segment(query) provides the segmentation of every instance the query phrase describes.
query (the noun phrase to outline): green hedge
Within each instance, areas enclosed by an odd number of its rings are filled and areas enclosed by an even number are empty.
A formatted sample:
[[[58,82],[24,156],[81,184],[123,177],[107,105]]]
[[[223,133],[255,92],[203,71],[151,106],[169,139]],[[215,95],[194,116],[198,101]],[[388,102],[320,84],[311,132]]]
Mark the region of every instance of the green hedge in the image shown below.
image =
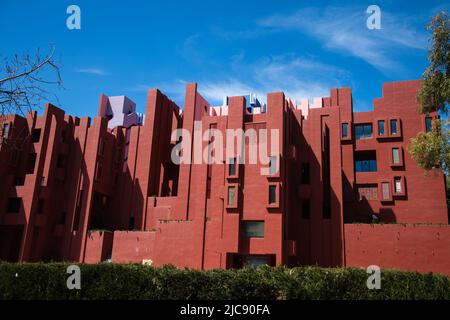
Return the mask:
[[[126,265],[114,264],[81,265],[81,290],[68,290],[66,286],[68,264],[60,263],[43,264],[45,263],[22,264],[0,263],[0,300],[11,299],[187,299],[365,299],[450,299],[450,278],[440,275],[403,272],[390,270],[382,270],[381,290],[369,290],[366,286],[368,275],[363,269],[345,268],[328,269],[316,267],[278,268],[265,267],[236,270],[213,270],[209,271],[183,270],[170,266],[159,268],[130,264]]]

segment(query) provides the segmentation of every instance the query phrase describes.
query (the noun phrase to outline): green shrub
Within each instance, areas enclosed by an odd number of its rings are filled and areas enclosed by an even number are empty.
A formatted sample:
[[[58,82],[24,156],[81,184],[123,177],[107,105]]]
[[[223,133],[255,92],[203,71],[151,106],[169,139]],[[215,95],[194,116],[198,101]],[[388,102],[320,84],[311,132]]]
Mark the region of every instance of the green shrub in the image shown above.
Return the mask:
[[[259,299],[265,300],[290,299],[450,299],[450,278],[442,275],[426,274],[388,270],[381,270],[381,290],[370,290],[365,286],[369,275],[362,269],[342,268],[296,267],[298,268],[274,267],[247,268],[239,270],[218,270],[202,271],[186,269],[178,269],[172,266],[157,268],[134,264],[81,264],[81,290],[69,290],[66,286],[68,263],[26,263],[20,264],[0,263],[0,300],[15,299],[144,299],[160,300],[177,299],[202,300]]]

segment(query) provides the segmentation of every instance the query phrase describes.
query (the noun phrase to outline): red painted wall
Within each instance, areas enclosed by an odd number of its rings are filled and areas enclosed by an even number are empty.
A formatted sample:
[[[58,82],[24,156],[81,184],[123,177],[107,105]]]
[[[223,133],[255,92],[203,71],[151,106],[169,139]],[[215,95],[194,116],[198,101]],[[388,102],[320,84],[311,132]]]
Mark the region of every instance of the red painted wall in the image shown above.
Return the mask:
[[[450,275],[450,226],[446,225],[396,224],[373,225],[361,224],[345,224],[345,252],[346,266],[366,267],[370,265],[377,265],[383,268],[389,268],[412,271],[441,273]]]

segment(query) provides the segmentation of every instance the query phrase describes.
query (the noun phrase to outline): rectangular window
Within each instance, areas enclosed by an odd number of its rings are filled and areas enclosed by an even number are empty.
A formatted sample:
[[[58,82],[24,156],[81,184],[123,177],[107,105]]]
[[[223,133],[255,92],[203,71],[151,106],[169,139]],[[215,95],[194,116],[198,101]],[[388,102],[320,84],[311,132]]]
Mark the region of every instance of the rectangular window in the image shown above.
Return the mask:
[[[365,151],[361,152],[356,152],[355,155],[355,171],[358,172],[375,172],[377,171],[377,167],[376,152],[374,151]]]
[[[431,132],[432,130],[432,119],[431,117],[427,117],[426,116],[425,121],[426,132]]]
[[[228,191],[227,204],[230,206],[235,205],[236,191],[236,187],[234,186],[230,186],[228,187]]]
[[[342,138],[347,138],[348,136],[348,123],[342,123]]]
[[[378,135],[381,136],[385,135],[385,121],[383,120],[378,120]]]
[[[302,163],[301,172],[301,183],[304,184],[309,184],[310,182],[310,167],[309,163]]]
[[[402,193],[402,182],[400,177],[395,177],[394,180],[394,187],[395,193]]]
[[[374,185],[358,185],[357,188],[359,196],[359,200],[361,201],[365,199],[366,200],[377,200],[378,198],[378,189],[376,184]]]
[[[382,200],[389,200],[390,198],[390,184],[388,182],[384,182],[381,184],[382,188]]]
[[[264,236],[264,222],[262,221],[244,221],[243,224],[243,231],[245,236],[249,238],[263,238]]]
[[[372,138],[372,124],[358,124],[360,125],[355,125],[355,138],[358,139],[367,139]]]
[[[277,156],[270,156],[270,161],[269,165],[270,165],[269,169],[269,173],[270,175],[274,175],[277,174],[278,170],[277,161]]]
[[[302,218],[305,219],[310,219],[310,201],[308,199],[304,199],[302,202]]]
[[[399,148],[393,148],[392,151],[392,160],[393,164],[400,164],[400,152]]]
[[[236,174],[236,158],[230,158],[229,161],[229,166],[228,164],[229,170],[229,176],[235,176]]]
[[[391,135],[397,135],[398,133],[398,124],[396,119],[392,119],[394,120],[390,120],[390,131]]]
[[[19,213],[21,206],[22,198],[18,198],[17,197],[13,198],[9,198],[8,200],[7,207],[7,212],[10,213]]]
[[[274,185],[270,185],[269,188],[269,204],[275,204],[276,202],[276,193],[277,187]]]
[[[39,142],[41,133],[41,129],[33,129],[31,135],[31,142],[34,143]]]
[[[9,123],[5,123],[3,126],[2,131],[2,138],[6,138],[4,139],[8,138],[9,128]]]

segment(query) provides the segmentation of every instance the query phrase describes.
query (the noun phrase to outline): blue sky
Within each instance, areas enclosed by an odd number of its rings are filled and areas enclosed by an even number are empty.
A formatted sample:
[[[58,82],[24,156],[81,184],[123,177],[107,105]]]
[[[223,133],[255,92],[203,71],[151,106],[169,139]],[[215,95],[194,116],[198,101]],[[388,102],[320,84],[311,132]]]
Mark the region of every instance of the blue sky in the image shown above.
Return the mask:
[[[137,103],[139,111],[144,112],[147,89],[157,87],[180,105],[184,105],[184,88],[186,82],[198,82],[201,94],[212,104],[220,104],[224,95],[239,95],[254,92],[264,101],[266,92],[284,91],[287,96],[298,99],[329,95],[329,89],[335,87],[352,87],[355,111],[371,110],[373,98],[380,97],[382,82],[420,78],[427,65],[428,34],[425,27],[431,16],[442,10],[450,11],[445,1],[390,1],[362,2],[348,1],[295,1],[285,0],[271,1],[125,1],[2,1],[0,5],[0,28],[7,37],[2,37],[1,57],[55,45],[62,64],[62,76],[65,89],[57,92],[61,106],[67,113],[80,116],[95,116],[100,92],[109,95],[126,95]],[[66,9],[71,3],[81,7],[81,30],[68,30],[66,26]],[[381,9],[381,30],[366,29],[366,7],[376,3]]]

